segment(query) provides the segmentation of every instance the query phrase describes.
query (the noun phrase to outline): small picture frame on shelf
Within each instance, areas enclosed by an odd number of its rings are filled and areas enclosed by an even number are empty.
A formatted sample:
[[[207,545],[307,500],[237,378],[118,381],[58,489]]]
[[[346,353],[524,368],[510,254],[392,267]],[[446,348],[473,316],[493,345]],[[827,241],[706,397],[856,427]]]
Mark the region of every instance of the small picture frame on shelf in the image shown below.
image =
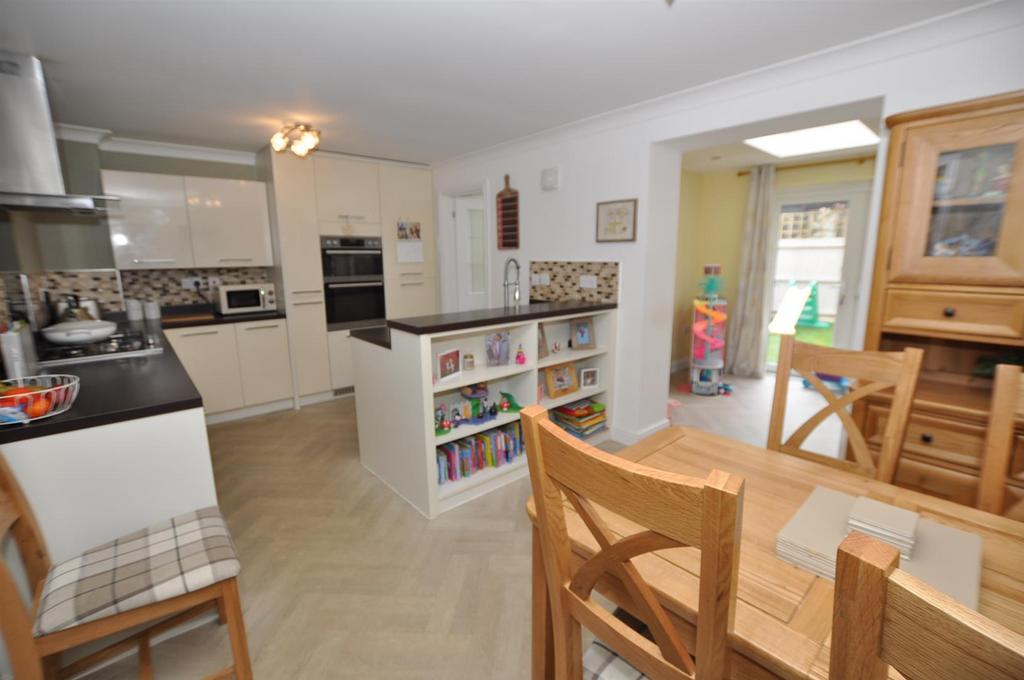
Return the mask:
[[[467,353],[463,355],[462,360],[463,364],[462,365],[464,371],[469,371],[474,370],[475,366],[475,359],[473,353]]]
[[[579,383],[581,388],[596,387],[599,385],[599,368],[594,367],[592,368],[584,368],[580,370],[580,374]]]
[[[437,353],[437,377],[438,381],[453,379],[460,375],[462,370],[462,353],[459,348]]]
[[[551,367],[545,368],[545,379],[548,397],[553,398],[557,398],[578,391],[579,385],[575,363],[570,362]]]
[[[538,358],[546,358],[549,354],[549,348],[546,336],[544,324],[539,322],[538,327]]]
[[[591,349],[596,348],[596,341],[594,331],[593,317],[585,317],[587,318],[573,319],[570,323],[570,336],[573,350],[584,349]]]
[[[488,335],[486,339],[486,348],[487,366],[505,366],[509,364],[510,360],[510,343],[511,335],[509,331],[499,331]]]

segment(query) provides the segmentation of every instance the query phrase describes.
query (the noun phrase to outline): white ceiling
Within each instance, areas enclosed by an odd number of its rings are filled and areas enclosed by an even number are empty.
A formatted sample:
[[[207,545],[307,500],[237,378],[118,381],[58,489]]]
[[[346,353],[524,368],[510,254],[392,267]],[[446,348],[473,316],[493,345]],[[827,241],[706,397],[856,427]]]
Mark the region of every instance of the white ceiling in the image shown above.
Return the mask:
[[[615,2],[412,2],[131,0],[0,0],[0,48],[39,55],[45,63],[55,121],[110,129],[118,136],[255,151],[284,120],[298,119],[322,127],[324,149],[414,161],[436,161],[648,99],[849,42],[977,4],[977,0],[677,1],[671,8],[662,0],[623,0]]]
[[[877,145],[866,146],[827,152],[780,158],[742,143],[743,139],[818,126],[850,120],[860,120],[875,132],[879,134],[882,126],[882,102],[877,98],[798,114],[781,118],[764,120],[737,128],[718,130],[701,138],[707,144],[682,153],[682,166],[685,171],[703,173],[746,168],[763,164],[782,166],[875,155]]]

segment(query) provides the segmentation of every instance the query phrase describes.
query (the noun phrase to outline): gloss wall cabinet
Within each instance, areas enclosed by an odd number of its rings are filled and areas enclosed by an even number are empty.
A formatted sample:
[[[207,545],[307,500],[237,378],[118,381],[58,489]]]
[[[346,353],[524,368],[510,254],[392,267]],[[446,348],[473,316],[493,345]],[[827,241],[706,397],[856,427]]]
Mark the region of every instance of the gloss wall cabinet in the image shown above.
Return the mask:
[[[266,185],[262,182],[241,180],[185,176],[184,180],[194,261],[196,267],[268,267],[272,265]]]
[[[381,236],[380,188],[379,165],[374,161],[337,156],[318,154],[311,159],[315,174],[316,202],[317,215],[321,233],[328,235],[359,236]]]
[[[164,269],[193,267],[194,263],[184,180],[182,176],[105,170],[100,173],[105,194],[121,197],[119,201],[113,203],[107,214],[114,257],[117,269]]]
[[[108,170],[101,172],[104,192],[121,198],[110,210],[108,218],[115,261],[119,269],[173,269],[197,267],[272,266],[266,186],[263,182]]]

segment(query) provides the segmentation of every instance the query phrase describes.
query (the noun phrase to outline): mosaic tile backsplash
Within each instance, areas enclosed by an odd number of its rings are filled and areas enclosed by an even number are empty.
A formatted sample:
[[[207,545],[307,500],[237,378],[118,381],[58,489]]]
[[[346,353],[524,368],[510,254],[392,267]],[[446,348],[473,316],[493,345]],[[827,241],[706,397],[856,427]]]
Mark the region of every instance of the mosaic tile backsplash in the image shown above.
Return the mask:
[[[271,268],[250,267],[244,268],[189,269],[155,270],[123,270],[121,273],[125,297],[146,300],[159,300],[162,306],[188,304],[193,304],[202,302],[193,291],[187,291],[182,288],[181,279],[187,277],[199,277],[203,279],[204,294],[210,297],[208,289],[209,278],[213,276],[219,277],[223,285],[248,283],[267,282],[271,280]]]
[[[530,263],[530,277],[531,283],[535,274],[547,273],[551,279],[549,285],[530,285],[530,301],[550,301],[618,302],[619,262],[559,261],[535,261]],[[597,287],[592,289],[584,289],[579,286],[579,278],[586,275],[597,276]]]
[[[212,269],[138,270],[98,270],[52,271],[28,275],[29,297],[33,302],[34,317],[41,326],[49,322],[43,303],[43,291],[49,291],[52,299],[71,294],[96,300],[104,313],[124,311],[124,298],[137,298],[143,300],[158,300],[162,306],[202,303],[202,299],[193,292],[182,289],[181,278],[198,277],[203,280],[203,292],[212,301],[208,287],[209,278],[215,276],[220,278],[222,284],[266,282],[271,280],[271,268],[217,268]],[[18,273],[3,273],[0,277],[0,321],[8,320],[11,307],[21,307],[21,285]]]

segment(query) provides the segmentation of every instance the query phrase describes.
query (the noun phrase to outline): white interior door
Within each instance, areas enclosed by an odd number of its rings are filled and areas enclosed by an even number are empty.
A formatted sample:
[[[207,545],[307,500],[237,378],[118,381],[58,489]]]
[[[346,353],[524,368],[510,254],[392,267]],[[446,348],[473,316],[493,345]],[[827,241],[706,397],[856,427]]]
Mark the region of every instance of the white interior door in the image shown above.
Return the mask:
[[[487,234],[486,229],[486,217],[482,194],[455,197],[453,201],[454,237],[456,273],[455,281],[458,311],[488,308]]]

